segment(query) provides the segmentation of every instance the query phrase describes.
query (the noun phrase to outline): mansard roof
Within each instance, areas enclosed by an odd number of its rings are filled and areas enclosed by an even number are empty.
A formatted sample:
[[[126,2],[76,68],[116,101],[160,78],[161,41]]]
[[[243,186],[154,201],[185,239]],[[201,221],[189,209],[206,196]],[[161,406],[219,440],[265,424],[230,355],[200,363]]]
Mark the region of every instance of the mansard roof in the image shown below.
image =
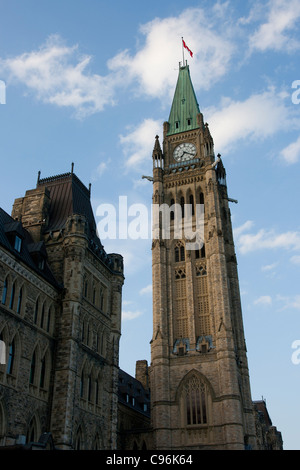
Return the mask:
[[[90,200],[90,188],[88,189],[73,172],[58,175],[41,179],[38,177],[37,187],[46,186],[49,191],[51,200],[49,212],[49,221],[48,226],[44,228],[46,232],[61,230],[63,228],[68,217],[74,214],[83,215],[86,217],[91,234],[96,233],[96,225]]]
[[[68,217],[76,214],[85,216],[87,223],[87,234],[90,248],[108,267],[112,268],[112,261],[111,256],[106,253],[97,232],[96,222],[94,216],[90,198],[91,193],[90,188],[87,188],[75,174],[73,171],[73,163],[72,166],[72,172],[61,174],[41,179],[39,174],[37,183],[37,187],[45,186],[49,192],[50,200],[48,223],[44,228],[44,233],[48,233],[62,230],[65,226]]]
[[[197,116],[200,112],[200,110],[190,76],[189,66],[186,63],[186,66],[179,66],[179,73],[169,118],[169,126],[168,135],[175,134],[198,128]]]

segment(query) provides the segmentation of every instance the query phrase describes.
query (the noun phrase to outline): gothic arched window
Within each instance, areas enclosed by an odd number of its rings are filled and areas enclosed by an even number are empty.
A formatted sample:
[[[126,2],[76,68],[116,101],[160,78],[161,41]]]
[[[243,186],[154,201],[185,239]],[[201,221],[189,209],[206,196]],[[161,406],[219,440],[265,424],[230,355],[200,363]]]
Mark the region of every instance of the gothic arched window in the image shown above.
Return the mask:
[[[40,325],[41,328],[43,328],[44,321],[45,311],[45,303],[43,303],[41,314]]]
[[[6,278],[4,282],[4,284],[2,294],[2,304],[6,304],[7,295],[8,287],[8,279]]]
[[[9,308],[12,309],[14,304],[15,290],[15,282],[12,287],[10,299]]]
[[[45,356],[44,356],[41,362],[40,380],[40,388],[44,388],[45,387],[45,383],[46,365],[46,360]]]
[[[36,352],[34,351],[31,362],[30,371],[30,376],[29,380],[30,384],[34,384],[36,372]]]
[[[185,250],[184,246],[180,241],[175,247],[174,254],[175,258],[175,262],[185,261]]]
[[[189,198],[189,203],[191,206],[191,214],[193,217],[195,213],[194,208],[194,199],[193,195],[190,195]]]
[[[199,203],[204,205],[204,196],[203,192],[200,192],[200,194],[199,201],[200,199]]]
[[[184,206],[185,204],[184,197],[181,197],[180,202],[181,209],[182,213],[182,218],[184,218]]]
[[[23,292],[23,288],[21,287],[19,291],[18,299],[17,308],[17,313],[20,314],[21,312],[22,304]]]
[[[13,374],[14,369],[15,357],[15,341],[13,340],[9,346],[9,350],[7,366],[7,373],[9,374]]]
[[[188,378],[184,384],[182,394],[183,413],[184,417],[184,422],[186,426],[190,426],[207,425],[209,420],[208,411],[209,393],[207,385],[202,379],[195,374],[193,374]]]

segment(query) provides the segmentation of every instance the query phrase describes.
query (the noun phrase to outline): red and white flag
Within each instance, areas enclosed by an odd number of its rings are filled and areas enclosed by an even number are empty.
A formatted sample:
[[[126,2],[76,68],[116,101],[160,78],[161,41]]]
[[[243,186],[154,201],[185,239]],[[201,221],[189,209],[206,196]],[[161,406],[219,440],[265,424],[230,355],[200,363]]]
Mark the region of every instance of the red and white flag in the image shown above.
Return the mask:
[[[193,53],[186,44],[184,40],[183,41],[183,37],[182,39],[183,47],[189,51],[187,52],[189,52],[191,57],[193,57]]]

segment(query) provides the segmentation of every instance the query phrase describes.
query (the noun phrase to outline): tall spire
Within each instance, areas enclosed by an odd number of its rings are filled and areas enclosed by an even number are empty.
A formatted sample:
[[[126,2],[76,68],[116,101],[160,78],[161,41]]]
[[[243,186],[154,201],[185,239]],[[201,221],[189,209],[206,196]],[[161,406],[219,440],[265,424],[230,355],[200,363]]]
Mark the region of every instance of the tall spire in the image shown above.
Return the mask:
[[[186,62],[186,66],[179,66],[179,73],[176,87],[171,109],[169,119],[169,126],[168,135],[175,134],[198,128],[197,116],[200,112],[199,106],[197,100],[192,83],[190,75],[189,67]]]

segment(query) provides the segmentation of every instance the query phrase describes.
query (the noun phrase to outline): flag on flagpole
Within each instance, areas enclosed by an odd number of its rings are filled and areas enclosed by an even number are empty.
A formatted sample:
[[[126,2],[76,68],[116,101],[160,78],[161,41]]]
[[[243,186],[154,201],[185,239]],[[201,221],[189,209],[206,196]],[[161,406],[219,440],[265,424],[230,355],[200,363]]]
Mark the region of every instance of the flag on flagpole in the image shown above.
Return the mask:
[[[193,57],[193,53],[186,44],[184,40],[183,39],[182,37],[182,43],[184,48],[187,49],[190,54],[191,57]]]

